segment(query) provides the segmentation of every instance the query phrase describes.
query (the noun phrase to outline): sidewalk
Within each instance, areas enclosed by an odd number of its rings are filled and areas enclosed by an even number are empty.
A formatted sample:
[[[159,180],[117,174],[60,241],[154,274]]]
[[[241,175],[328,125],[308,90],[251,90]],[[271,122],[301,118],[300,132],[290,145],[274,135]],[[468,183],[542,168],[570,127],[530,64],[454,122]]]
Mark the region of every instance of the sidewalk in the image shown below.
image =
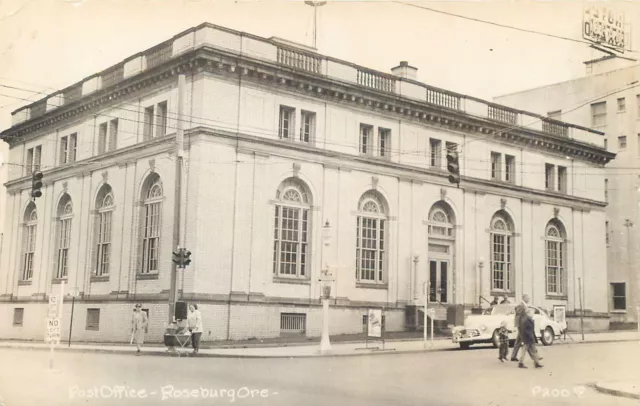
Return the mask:
[[[448,337],[430,340],[425,343],[420,339],[401,338],[386,340],[383,348],[382,342],[376,341],[369,341],[367,346],[364,340],[355,342],[339,342],[333,341],[331,351],[327,354],[320,354],[319,349],[319,343],[311,344],[307,342],[275,346],[257,343],[252,346],[245,344],[234,348],[218,347],[201,348],[198,357],[262,358],[281,358],[331,356],[353,356],[377,354],[391,354],[436,351],[454,350],[458,348]],[[569,345],[589,343],[602,343],[628,341],[640,341],[640,333],[633,331],[618,331],[601,333],[585,333],[583,342],[581,334],[572,334],[573,341],[567,336],[566,340],[556,340],[553,345]],[[91,344],[72,344],[70,348],[65,343],[61,343],[55,350],[78,352],[88,352],[130,354],[135,353],[135,345],[101,343]],[[0,348],[49,349],[49,345],[43,342],[5,341],[0,341]],[[143,346],[142,355],[167,355],[166,347],[158,344],[151,344]],[[187,352],[187,348],[181,351]]]

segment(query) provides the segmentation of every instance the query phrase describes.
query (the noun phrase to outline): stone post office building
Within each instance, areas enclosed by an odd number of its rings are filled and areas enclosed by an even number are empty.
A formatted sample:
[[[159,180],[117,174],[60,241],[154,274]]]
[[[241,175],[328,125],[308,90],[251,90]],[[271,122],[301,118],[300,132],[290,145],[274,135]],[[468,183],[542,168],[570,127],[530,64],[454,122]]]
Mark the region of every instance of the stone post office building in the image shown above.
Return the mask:
[[[133,304],[140,301],[149,313],[151,339],[160,340],[167,318],[172,250],[178,74],[186,74],[184,115],[185,147],[182,206],[185,246],[193,252],[191,267],[179,274],[178,289],[183,300],[199,303],[204,317],[204,340],[261,338],[293,333],[319,336],[322,322],[320,272],[325,262],[333,273],[330,334],[361,333],[367,308],[383,308],[387,332],[415,327],[416,306],[423,306],[423,287],[429,280],[428,298],[438,320],[444,320],[449,305],[486,306],[494,295],[507,295],[517,302],[525,292],[546,309],[565,304],[569,318],[579,306],[578,279],[583,280],[587,328],[608,328],[605,240],[604,189],[588,185],[603,185],[604,165],[615,156],[603,149],[603,133],[429,86],[417,81],[417,70],[403,61],[388,74],[318,54],[315,50],[275,38],[266,39],[205,23],[13,113],[13,125],[0,136],[11,145],[4,254],[0,266],[0,333],[1,337],[43,339],[48,295],[65,280],[67,292],[78,287],[72,337],[79,340],[127,341]],[[447,181],[446,151],[455,149],[460,155],[462,180],[458,188]],[[33,169],[44,172],[43,196],[33,202],[29,197]],[[330,223],[331,244],[323,245],[323,225]],[[68,334],[70,305],[65,305],[63,333]]]

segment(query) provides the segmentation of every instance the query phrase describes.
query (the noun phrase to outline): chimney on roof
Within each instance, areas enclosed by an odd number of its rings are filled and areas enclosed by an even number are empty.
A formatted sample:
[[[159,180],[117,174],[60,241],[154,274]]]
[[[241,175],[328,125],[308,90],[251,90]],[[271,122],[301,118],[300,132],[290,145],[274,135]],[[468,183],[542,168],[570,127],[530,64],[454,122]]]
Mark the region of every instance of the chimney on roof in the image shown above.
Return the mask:
[[[403,78],[417,80],[417,68],[410,66],[407,61],[401,61],[399,66],[397,66],[391,69],[393,75]]]

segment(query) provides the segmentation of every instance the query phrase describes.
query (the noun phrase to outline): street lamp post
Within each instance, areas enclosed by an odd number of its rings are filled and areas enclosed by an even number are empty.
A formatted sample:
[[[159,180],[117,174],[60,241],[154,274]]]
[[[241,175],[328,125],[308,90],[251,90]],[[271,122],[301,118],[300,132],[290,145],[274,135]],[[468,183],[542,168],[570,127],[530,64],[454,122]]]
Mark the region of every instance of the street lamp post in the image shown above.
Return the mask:
[[[320,348],[321,353],[326,353],[330,351],[331,347],[329,333],[329,302],[331,291],[331,283],[328,264],[327,264],[328,248],[331,242],[331,226],[327,220],[322,230],[322,236],[325,249],[323,251],[324,261],[321,280],[322,284],[323,316],[323,327]]]

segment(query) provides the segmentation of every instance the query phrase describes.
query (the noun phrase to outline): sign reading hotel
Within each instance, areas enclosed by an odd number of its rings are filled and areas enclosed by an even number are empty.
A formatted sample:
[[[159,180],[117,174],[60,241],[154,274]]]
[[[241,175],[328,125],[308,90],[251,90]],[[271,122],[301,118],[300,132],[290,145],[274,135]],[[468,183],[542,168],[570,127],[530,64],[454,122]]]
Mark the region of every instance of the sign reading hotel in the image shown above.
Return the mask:
[[[593,4],[585,7],[583,17],[583,38],[594,43],[612,48],[624,54],[625,43],[624,20],[625,22],[624,14],[613,10],[605,6]]]
[[[382,337],[382,309],[369,309],[368,314],[368,336],[371,337],[378,337],[378,338]]]

